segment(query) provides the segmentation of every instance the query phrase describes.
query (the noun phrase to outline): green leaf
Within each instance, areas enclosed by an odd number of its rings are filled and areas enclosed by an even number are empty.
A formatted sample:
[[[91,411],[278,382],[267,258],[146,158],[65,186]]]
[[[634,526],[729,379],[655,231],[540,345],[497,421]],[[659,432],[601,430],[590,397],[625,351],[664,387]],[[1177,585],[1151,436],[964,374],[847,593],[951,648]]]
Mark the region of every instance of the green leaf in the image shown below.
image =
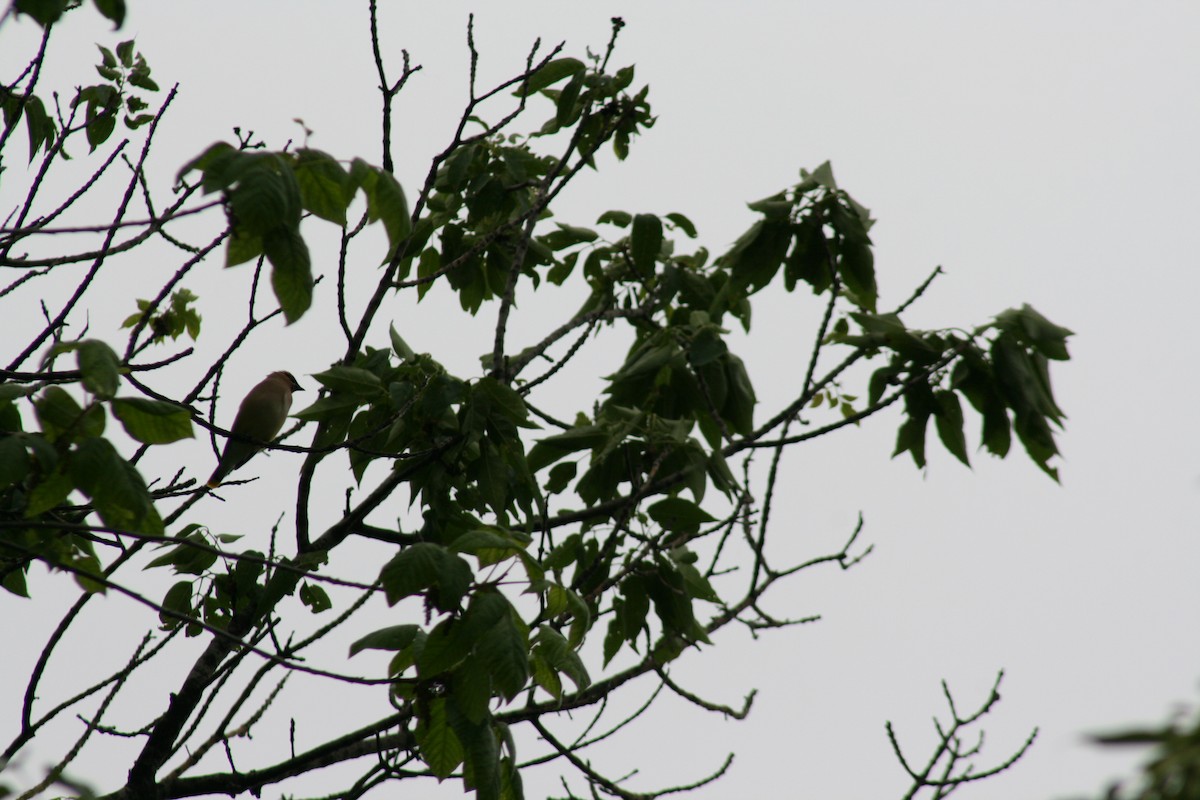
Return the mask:
[[[296,321],[311,307],[314,283],[312,275],[309,251],[297,228],[286,228],[280,227],[267,232],[262,238],[263,250],[273,267],[271,278],[273,288],[288,324]]]
[[[678,548],[670,553],[675,566],[683,578],[685,586],[689,595],[694,598],[714,603],[721,603],[720,599],[707,579],[694,565],[696,554],[683,548]]]
[[[535,683],[557,700],[561,701],[563,694],[563,685],[559,675],[535,649],[532,653],[532,677]]]
[[[295,419],[318,422],[331,420],[341,417],[345,417],[347,421],[354,410],[364,404],[364,400],[356,396],[340,395],[320,398],[309,406],[291,415]]]
[[[25,14],[31,17],[43,27],[47,26],[57,21],[65,11],[68,5],[68,0],[14,0],[13,7],[18,14]]]
[[[673,212],[665,215],[674,225],[685,233],[688,237],[693,239],[697,237],[697,231],[695,226],[689,218],[679,213]]]
[[[302,149],[297,152],[293,168],[299,188],[302,207],[316,216],[342,226],[346,226],[346,211],[355,193],[356,185],[346,170],[330,155],[319,150]]]
[[[1048,460],[1058,453],[1052,430],[1044,417],[1035,413],[1017,413],[1015,417],[1013,426],[1028,455],[1041,469],[1055,481],[1059,482],[1057,469],[1048,465]]]
[[[474,479],[481,495],[485,501],[497,515],[503,514],[507,504],[509,493],[506,462],[495,446],[485,439],[480,444],[479,456],[472,465],[470,473]]]
[[[702,330],[688,346],[689,359],[693,367],[702,367],[718,360],[728,352],[728,348],[717,333],[712,330]],[[718,387],[708,386],[714,402],[719,408],[725,397]],[[706,372],[703,376],[708,383],[709,376]],[[724,384],[722,375],[720,381]]]
[[[83,384],[93,394],[102,399],[109,399],[114,396],[119,386],[120,374],[120,361],[115,352],[104,341],[94,340],[83,340],[77,344],[77,359],[79,368],[83,376]]]
[[[326,387],[336,392],[348,394],[366,398],[382,396],[383,386],[379,377],[367,369],[339,365],[320,373],[316,373],[311,376]]]
[[[388,603],[392,606],[401,599],[430,589],[430,599],[439,610],[450,611],[456,608],[467,591],[473,578],[473,573],[468,563],[460,557],[433,543],[421,542],[408,547],[388,562],[382,569],[380,577],[384,587]]]
[[[838,187],[829,161],[825,161],[812,172],[810,173],[802,169],[801,174],[804,179],[811,179],[814,183],[832,191],[836,191]]]
[[[183,580],[176,583],[166,592],[161,603],[162,609],[159,615],[160,621],[168,628],[174,628],[183,622],[178,616],[189,617],[193,614],[192,602],[193,592],[192,582],[188,580]]]
[[[423,679],[432,679],[442,675],[463,661],[470,653],[474,643],[464,632],[464,626],[459,619],[448,619],[438,624],[427,636],[415,660],[418,673]]]
[[[27,566],[20,568],[15,568],[7,569],[2,577],[0,577],[0,587],[11,593],[20,597],[28,598],[30,597],[25,576],[25,572]]]
[[[415,353],[405,341],[397,332],[394,326],[389,325],[389,334],[393,352],[403,361],[407,361],[415,358]]]
[[[23,480],[29,472],[30,460],[24,442],[25,434],[0,436],[0,491]]]
[[[162,536],[163,525],[143,480],[133,465],[122,458],[106,439],[92,438],[80,443],[71,456],[70,474],[75,486],[91,498],[96,509],[106,526],[117,529],[137,531],[152,536]]]
[[[453,698],[453,705],[470,721],[477,724],[485,722],[489,717],[489,709],[493,696],[493,686],[486,662],[479,658],[468,658],[459,663],[450,674],[448,694]]]
[[[611,224],[623,228],[627,227],[633,222],[633,216],[627,212],[618,210],[610,210],[601,214],[597,220],[597,224]]]
[[[0,404],[8,404],[17,399],[27,397],[33,392],[33,387],[12,383],[0,383]]]
[[[209,193],[222,190],[230,186],[236,178],[237,167],[242,162],[244,155],[227,142],[220,141],[211,145],[199,155],[182,166],[176,176],[176,180],[180,181],[193,170],[199,170],[202,174],[201,185],[204,192]]]
[[[463,747],[464,752],[463,771],[464,790],[475,789],[476,800],[500,800],[499,747],[491,725],[487,723],[474,723],[455,707],[452,697],[447,704],[448,720]]]
[[[154,92],[159,91],[159,87],[157,83],[149,77],[148,72],[144,73],[136,70],[130,73],[129,80],[130,85],[147,91]],[[137,127],[144,122],[152,118],[148,115],[144,115],[137,118],[138,125],[132,127]]]
[[[249,235],[265,235],[277,229],[296,229],[300,223],[302,210],[299,186],[296,177],[287,161],[277,153],[240,154],[228,164],[229,173],[226,179],[233,178],[237,184],[228,192],[230,212],[234,229]]]
[[[41,427],[47,438],[52,442],[65,433],[75,428],[83,413],[76,401],[63,388],[56,386],[50,386],[45,389],[40,397],[35,403],[35,411]]]
[[[94,0],[95,6],[100,13],[114,23],[114,27],[119,29],[123,24],[126,13],[126,5],[124,0]],[[132,41],[127,44],[132,45]]]
[[[475,649],[478,656],[486,665],[496,688],[506,699],[511,700],[527,685],[529,677],[529,660],[528,647],[523,634],[517,627],[511,615],[506,615],[479,639]]]
[[[532,472],[536,472],[572,453],[585,449],[591,449],[605,444],[608,439],[608,433],[603,427],[594,425],[585,425],[539,440],[528,453],[527,458],[528,467]]]
[[[597,233],[591,229],[568,225],[561,223],[555,223],[559,228],[539,238],[551,249],[557,251],[573,245],[595,241],[598,237]]]
[[[585,70],[585,65],[577,59],[568,57],[552,60],[529,77],[528,81],[514,92],[514,96],[528,95],[538,92],[568,77],[581,73]]]
[[[263,237],[238,230],[234,230],[226,241],[226,252],[225,267],[232,267],[256,259],[263,254]]]
[[[926,464],[925,455],[925,443],[928,415],[920,415],[907,417],[898,430],[896,446],[892,458],[906,451],[910,452],[914,461],[918,468],[924,468]]]
[[[56,507],[65,501],[74,489],[74,484],[70,475],[56,470],[41,480],[30,493],[24,513],[25,518],[34,518]]]
[[[351,166],[351,175],[364,190],[367,196],[368,218],[371,222],[382,221],[389,241],[389,250],[385,261],[392,258],[400,244],[411,232],[411,218],[406,198],[401,186],[391,174],[382,169],[374,167],[359,159],[355,159]]]
[[[414,732],[420,758],[441,781],[449,777],[463,761],[464,754],[462,745],[447,720],[446,707],[447,701],[445,697],[432,697],[423,707],[425,712],[420,715]]]
[[[730,268],[732,284],[751,293],[757,292],[771,282],[778,270],[786,254],[792,238],[791,226],[785,221],[763,219],[754,223],[734,244],[721,260]]]
[[[560,126],[572,125],[582,111],[579,97],[584,85],[584,75],[580,73],[574,76],[562,90],[557,98],[555,122]]]
[[[873,254],[869,243],[845,241],[842,247],[841,257],[839,261],[839,274],[846,288],[853,294],[853,298],[859,306],[873,312],[875,311],[878,293],[875,276]]]
[[[631,237],[631,248],[634,265],[640,274],[644,277],[649,277],[654,274],[657,258],[661,249],[663,240],[663,233],[661,220],[657,216],[649,214],[638,214],[633,218]]]
[[[134,44],[134,40],[130,39],[119,43],[116,50],[116,54],[124,68],[128,69],[133,66]]]
[[[44,146],[48,152],[57,134],[57,130],[53,120],[46,111],[43,102],[35,95],[30,95],[23,106],[29,142],[29,161],[32,162],[39,149]]]
[[[1019,415],[1036,415],[1057,418],[1058,409],[1041,384],[1033,361],[1011,333],[1003,333],[993,341],[991,350],[993,369],[996,380],[1010,407]]]
[[[1019,309],[1010,309],[996,316],[997,328],[1016,333],[1033,345],[1045,357],[1057,360],[1068,360],[1069,355],[1066,345],[1066,339],[1073,335],[1073,331],[1051,322],[1026,303]]]
[[[714,518],[694,503],[679,497],[669,497],[655,503],[648,508],[647,512],[652,519],[666,530],[687,533],[696,533],[702,524],[713,522]]]
[[[380,629],[366,635],[352,643],[348,651],[351,657],[362,651],[370,649],[389,651],[400,651],[412,644],[420,630],[420,626],[413,624],[403,624]]]
[[[748,204],[748,208],[763,215],[767,220],[782,222],[787,222],[793,209],[793,203],[788,200],[785,192],[781,192],[771,196]]]
[[[572,648],[562,634],[550,626],[544,624],[539,627],[534,640],[533,651],[558,672],[566,675],[574,684],[577,690],[586,689],[590,684],[590,678],[584,664],[577,651]]]
[[[546,491],[552,494],[563,492],[572,480],[576,477],[577,471],[577,464],[574,462],[566,462],[554,465],[551,469],[548,478],[545,484]]]
[[[317,584],[306,581],[301,584],[298,596],[302,603],[309,608],[312,613],[317,614],[332,608],[332,602],[324,588]]]
[[[730,353],[725,358],[725,371],[727,387],[726,402],[720,412],[737,434],[748,435],[753,429],[753,414],[757,399],[744,363],[740,358]]]
[[[194,436],[190,412],[184,407],[165,402],[141,398],[114,398],[111,403],[112,412],[122,424],[127,433],[137,441],[148,444],[165,444]]]
[[[150,561],[147,568],[170,566],[177,573],[182,574],[201,575],[216,562],[217,554],[207,547],[208,543],[204,536],[196,530],[200,526],[192,524],[190,533],[181,533],[177,538],[179,543],[172,547],[163,555]]]
[[[934,396],[936,402],[935,417],[936,427],[939,437],[946,449],[965,465],[970,466],[968,457],[964,432],[964,420],[960,402],[956,393],[952,391],[937,391]]]
[[[484,377],[472,386],[472,394],[473,398],[485,401],[489,418],[501,416],[508,421],[519,425],[528,419],[528,411],[521,395],[506,384],[492,377]]]
[[[510,551],[514,554],[527,546],[529,540],[519,540],[516,535],[507,535],[498,529],[485,529],[481,528],[469,531],[455,538],[451,544],[451,549],[456,552],[472,554],[476,554],[486,550],[493,550]]]
[[[646,564],[647,571],[644,576],[646,591],[652,601],[656,614],[664,627],[664,634],[675,634],[691,642],[709,642],[708,636],[695,618],[691,599],[688,593],[684,579],[675,567],[664,559],[658,559],[654,565]]]

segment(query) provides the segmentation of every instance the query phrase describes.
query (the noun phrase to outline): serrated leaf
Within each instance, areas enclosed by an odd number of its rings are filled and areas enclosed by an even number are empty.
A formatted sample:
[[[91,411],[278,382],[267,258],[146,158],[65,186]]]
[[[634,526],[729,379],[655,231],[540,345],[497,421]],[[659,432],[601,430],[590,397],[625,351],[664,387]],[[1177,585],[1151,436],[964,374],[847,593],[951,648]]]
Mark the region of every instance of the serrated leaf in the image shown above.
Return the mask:
[[[577,651],[571,647],[564,636],[548,625],[540,625],[534,640],[534,651],[552,668],[566,675],[574,683],[577,690],[586,689],[590,684],[590,678],[584,664]]]
[[[462,745],[457,736],[448,723],[446,712],[446,697],[433,697],[424,706],[425,712],[420,715],[414,732],[421,759],[440,780],[448,778],[463,761],[464,754]]]
[[[526,686],[529,678],[529,665],[528,646],[510,615],[506,615],[481,637],[476,646],[476,653],[488,666],[488,671],[496,688],[505,698],[510,700]]]
[[[330,155],[319,150],[303,149],[297,152],[293,168],[299,188],[302,207],[316,216],[342,226],[346,226],[346,210],[354,195],[356,187],[348,172]]]
[[[241,153],[226,165],[229,171],[226,180],[232,178],[236,183],[228,193],[230,213],[235,230],[250,235],[267,236],[271,231],[296,229],[300,224],[302,210],[299,186],[296,177],[287,161],[277,153]]]

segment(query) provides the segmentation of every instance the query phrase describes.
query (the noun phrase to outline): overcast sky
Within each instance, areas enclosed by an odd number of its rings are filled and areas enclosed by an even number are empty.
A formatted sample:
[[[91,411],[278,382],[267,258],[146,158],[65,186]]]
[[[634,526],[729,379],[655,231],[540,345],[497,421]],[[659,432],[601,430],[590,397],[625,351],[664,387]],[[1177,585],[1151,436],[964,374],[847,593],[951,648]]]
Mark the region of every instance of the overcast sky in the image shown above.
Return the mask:
[[[889,460],[899,416],[893,412],[802,449],[785,462],[786,501],[774,536],[794,558],[836,548],[861,511],[875,553],[854,571],[803,579],[769,603],[781,616],[823,615],[821,623],[750,641],[738,632],[680,663],[674,676],[711,699],[731,704],[758,687],[758,705],[745,723],[719,722],[672,705],[595,757],[600,770],[616,776],[640,767],[649,788],[694,780],[732,749],[738,756],[728,776],[694,797],[896,797],[906,783],[885,739],[883,721],[892,720],[916,757],[931,742],[930,716],[944,712],[939,681],[946,678],[965,708],[980,702],[999,668],[1008,670],[980,767],[1003,760],[1036,725],[1042,733],[1027,758],[1009,774],[961,792],[973,799],[1093,797],[1108,779],[1126,773],[1137,757],[1096,750],[1083,737],[1131,723],[1161,721],[1180,702],[1194,703],[1200,669],[1200,568],[1196,304],[1200,282],[1192,241],[1200,208],[1199,5],[1186,2],[950,3],[681,2],[539,3],[387,3],[380,20],[392,65],[404,47],[422,67],[397,104],[397,176],[414,195],[432,155],[444,147],[466,94],[466,13],[475,10],[482,85],[514,74],[536,36],[573,54],[604,46],[612,15],[626,19],[614,63],[635,65],[659,120],[620,165],[611,160],[564,195],[557,218],[588,226],[606,208],[689,215],[708,249],[721,253],[755,217],[744,205],[795,183],[799,169],[831,160],[839,182],[872,211],[882,306],[894,306],[938,264],[946,270],[905,321],[916,327],[969,326],[1024,301],[1073,331],[1071,363],[1055,365],[1056,392],[1068,418],[1058,487],[1018,451],[1001,463],[978,452],[969,471],[931,443],[930,467],[922,474],[906,457]],[[364,3],[132,1],[125,30],[114,34],[90,7],[70,16],[56,36],[44,88],[94,80],[95,40],[111,45],[134,35],[161,85],[181,84],[154,160],[164,188],[178,166],[238,124],[277,148],[302,135],[294,117],[314,131],[311,144],[341,157],[381,158]],[[756,377],[762,420],[797,388],[797,343],[771,333],[812,307],[790,297],[765,306],[751,334],[736,345]],[[435,294],[396,323],[412,346],[471,376],[491,319],[460,325],[450,296]],[[321,371],[337,356],[307,319],[285,334],[296,375]],[[9,20],[0,31],[0,76],[11,80],[35,26]],[[0,597],[0,637],[11,644],[28,602]],[[201,308],[207,322],[221,316],[219,263],[213,263]],[[199,439],[172,451],[203,473],[212,457]],[[255,382],[264,363],[247,358],[231,366],[227,381]],[[589,355],[593,379],[619,364],[620,350]],[[0,663],[5,686],[21,679],[25,656]],[[554,790],[553,774],[526,783],[531,798]],[[132,612],[110,597],[110,615]],[[0,209],[17,201],[4,186]]]

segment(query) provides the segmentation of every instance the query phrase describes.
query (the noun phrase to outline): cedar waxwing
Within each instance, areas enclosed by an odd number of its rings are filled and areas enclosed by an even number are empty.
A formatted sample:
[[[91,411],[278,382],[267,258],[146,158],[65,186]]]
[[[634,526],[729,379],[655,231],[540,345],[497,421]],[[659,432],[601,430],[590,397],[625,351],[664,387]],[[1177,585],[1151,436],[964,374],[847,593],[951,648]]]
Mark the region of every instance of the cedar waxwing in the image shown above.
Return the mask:
[[[292,404],[293,392],[303,390],[292,374],[284,370],[271,373],[251,390],[242,401],[230,431],[236,436],[228,438],[216,468],[206,485],[211,489],[217,488],[228,474],[243,465],[267,443],[273,440],[282,428]]]

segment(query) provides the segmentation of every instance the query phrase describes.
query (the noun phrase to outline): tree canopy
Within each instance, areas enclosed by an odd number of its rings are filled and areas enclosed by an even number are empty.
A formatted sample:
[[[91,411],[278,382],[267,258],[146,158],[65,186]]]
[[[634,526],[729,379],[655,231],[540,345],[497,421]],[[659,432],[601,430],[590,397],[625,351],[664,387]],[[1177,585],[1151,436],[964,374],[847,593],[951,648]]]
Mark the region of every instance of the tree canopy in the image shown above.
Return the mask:
[[[900,412],[894,452],[923,469],[930,440],[969,465],[973,443],[999,459],[1019,449],[1055,481],[1056,432],[1065,420],[1051,389],[1050,364],[1067,359],[1068,331],[1026,305],[941,330],[912,329],[903,320],[941,270],[892,305],[882,304],[870,233],[874,219],[822,163],[750,207],[756,219],[728,250],[713,256],[688,216],[627,205],[586,220],[560,220],[555,203],[567,186],[624,157],[655,124],[647,87],[619,57],[620,18],[597,52],[533,45],[522,70],[495,86],[476,86],[474,37],[466,31],[473,80],[459,121],[418,186],[402,187],[395,174],[392,102],[419,70],[404,51],[399,71],[382,50],[373,1],[368,29],[381,93],[377,158],[266,143],[241,128],[164,176],[147,167],[163,115],[182,112],[131,39],[100,51],[99,80],[56,105],[38,82],[47,42],[69,3],[24,1],[13,6],[45,27],[42,46],[1,90],[0,181],[10,191],[0,238],[1,301],[22,327],[8,329],[0,374],[0,579],[11,609],[72,587],[76,597],[55,628],[22,632],[47,641],[24,687],[19,725],[0,758],[14,761],[52,730],[68,731],[57,762],[28,796],[55,785],[115,798],[169,798],[282,789],[303,796],[358,797],[390,781],[453,781],[482,799],[522,797],[522,773],[549,761],[563,766],[564,790],[646,798],[708,784],[731,764],[698,765],[686,784],[651,788],[593,767],[587,749],[613,735],[636,737],[640,708],[624,698],[638,684],[679,695],[702,711],[740,718],[752,710],[703,699],[670,677],[677,660],[717,656],[722,630],[740,626],[757,634],[806,622],[768,609],[772,588],[824,568],[849,569],[871,551],[854,527],[839,550],[781,564],[770,545],[781,458],[814,439],[845,434],[889,408]],[[178,440],[206,434],[218,450],[244,388],[221,383],[229,360],[288,325],[311,320],[343,355],[299,380],[313,393],[269,451],[285,451],[297,469],[287,497],[255,492],[255,475],[284,461],[254,460],[213,493],[202,486],[212,462],[167,467],[154,456]],[[150,631],[117,671],[89,673],[82,687],[48,681],[46,668],[98,596],[129,599]],[[426,298],[439,285],[458,302],[443,313],[491,319],[492,344],[472,373],[452,374],[433,352],[416,352],[392,310],[400,298]],[[373,716],[343,719],[317,746],[242,753],[242,739],[298,702],[292,679],[310,696],[334,685],[367,685],[377,698]],[[933,754],[915,759],[892,739],[914,796],[937,795],[1008,768],[1027,748],[982,767],[960,738],[999,700],[995,690],[974,714],[951,709]],[[789,403],[761,408],[747,364],[733,351],[734,331],[784,340],[802,367]],[[629,343],[621,364],[586,403],[556,394],[581,350],[608,342]],[[752,324],[755,301],[778,294],[814,310],[812,329],[761,332]],[[98,785],[71,764],[99,739],[124,739],[123,784]],[[580,299],[519,344],[513,323],[535,291]],[[271,531],[213,529],[206,520],[218,501],[270,510]],[[224,267],[246,276],[239,294],[205,295],[195,287],[204,273]],[[95,167],[70,191],[47,188],[70,155]],[[91,312],[116,302],[121,324],[93,326]],[[133,286],[121,269],[148,265],[152,283]],[[124,4],[97,0],[96,9],[120,25]],[[312,789],[319,774],[341,765],[336,788]],[[374,563],[346,557],[362,544],[385,556]],[[150,670],[172,688],[143,692]],[[303,367],[299,356],[268,370]],[[326,646],[348,635],[348,653]]]

